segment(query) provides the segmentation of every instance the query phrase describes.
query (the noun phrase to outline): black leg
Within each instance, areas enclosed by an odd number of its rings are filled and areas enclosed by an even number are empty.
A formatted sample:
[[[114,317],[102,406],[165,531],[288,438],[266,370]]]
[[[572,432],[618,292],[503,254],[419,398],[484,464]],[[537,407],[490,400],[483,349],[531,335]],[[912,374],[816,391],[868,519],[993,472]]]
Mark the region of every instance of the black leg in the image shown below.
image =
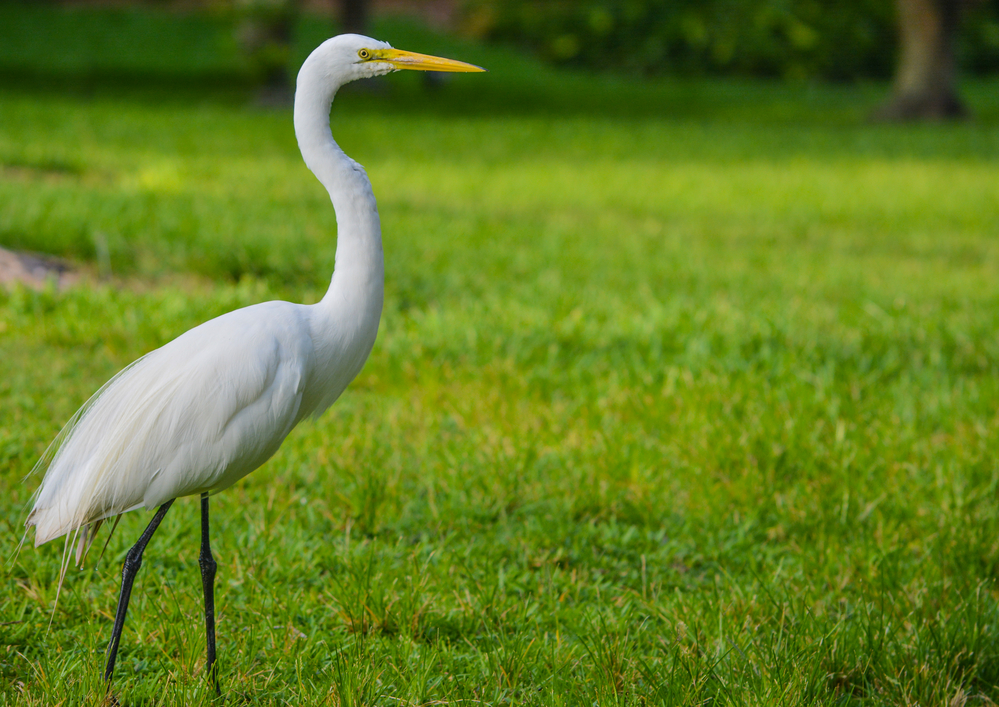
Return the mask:
[[[122,576],[122,582],[111,640],[107,649],[108,657],[105,673],[105,681],[110,683],[113,673],[117,653],[133,584],[136,575],[141,565],[144,549],[172,504],[175,500],[170,500],[161,506],[137,542],[128,552],[125,559]]]
[[[199,560],[202,576],[205,605],[205,615],[207,654],[207,671],[214,686],[217,695],[221,695],[217,673],[215,669],[216,653],[214,603],[214,579],[216,574],[217,564],[212,556],[209,539],[209,497],[207,492],[201,495],[201,512],[202,524],[201,551]]]

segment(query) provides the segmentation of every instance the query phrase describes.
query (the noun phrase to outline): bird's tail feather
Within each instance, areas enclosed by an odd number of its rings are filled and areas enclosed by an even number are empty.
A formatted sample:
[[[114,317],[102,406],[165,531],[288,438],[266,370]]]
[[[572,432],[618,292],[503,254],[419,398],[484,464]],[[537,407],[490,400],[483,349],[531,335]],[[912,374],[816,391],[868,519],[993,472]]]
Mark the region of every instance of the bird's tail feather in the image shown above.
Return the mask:
[[[90,525],[142,506],[133,498],[123,498],[112,485],[111,470],[126,457],[134,456],[135,448],[132,440],[142,438],[142,421],[147,422],[156,415],[149,415],[149,405],[155,403],[155,390],[137,401],[130,401],[127,409],[116,386],[132,376],[142,374],[141,364],[148,357],[142,357],[121,371],[97,391],[73,416],[49,446],[30,473],[45,471],[45,476],[33,496],[33,509],[25,521],[26,526],[35,526],[35,546],[71,532],[83,530],[83,537],[76,551],[77,561],[81,560],[92,539],[95,528],[88,530]],[[131,418],[132,425],[111,425],[114,431],[110,432],[88,415],[93,412],[107,419],[109,410],[111,417]],[[160,388],[174,386],[176,381],[159,381]]]

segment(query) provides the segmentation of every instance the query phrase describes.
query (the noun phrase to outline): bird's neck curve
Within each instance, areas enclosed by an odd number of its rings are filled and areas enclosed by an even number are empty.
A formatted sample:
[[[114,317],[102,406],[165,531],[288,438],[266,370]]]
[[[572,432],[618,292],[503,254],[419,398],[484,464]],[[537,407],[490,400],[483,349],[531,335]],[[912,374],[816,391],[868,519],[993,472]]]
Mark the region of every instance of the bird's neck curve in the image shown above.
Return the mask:
[[[379,215],[370,182],[363,168],[344,153],[333,139],[330,127],[330,109],[337,89],[348,80],[333,75],[311,56],[299,72],[295,96],[294,121],[296,136],[304,161],[330,194],[337,220],[337,242],[335,266],[329,289],[318,307],[329,315],[348,318],[345,324],[369,327],[373,315],[375,331],[383,302],[384,266]]]

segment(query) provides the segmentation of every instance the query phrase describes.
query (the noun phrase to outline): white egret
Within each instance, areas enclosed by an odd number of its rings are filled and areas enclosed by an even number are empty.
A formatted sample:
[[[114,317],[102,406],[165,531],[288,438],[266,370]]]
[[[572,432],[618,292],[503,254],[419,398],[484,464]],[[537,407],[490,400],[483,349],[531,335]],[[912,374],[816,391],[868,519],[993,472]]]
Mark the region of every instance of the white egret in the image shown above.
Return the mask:
[[[77,562],[102,521],[142,507],[159,509],[126,558],[112,636],[108,647],[105,680],[111,680],[132,586],[147,544],[175,498],[200,493],[202,530],[200,558],[205,602],[207,670],[216,689],[213,587],[216,565],[209,546],[208,495],[228,487],[269,459],[299,420],[325,411],[360,371],[374,345],[383,303],[384,266],[379,217],[372,189],[364,169],[341,150],[330,133],[330,110],[337,88],[353,80],[383,75],[401,69],[459,72],[483,71],[466,63],[394,49],[387,43],[350,33],[329,39],[310,54],[298,74],[294,107],[294,128],[304,162],[329,192],[338,219],[335,267],[327,294],[314,306],[275,301],[236,310],[200,325],[126,367],[94,395],[67,424],[38,466],[47,469],[26,524],[35,528],[35,546],[61,536],[78,537]]]

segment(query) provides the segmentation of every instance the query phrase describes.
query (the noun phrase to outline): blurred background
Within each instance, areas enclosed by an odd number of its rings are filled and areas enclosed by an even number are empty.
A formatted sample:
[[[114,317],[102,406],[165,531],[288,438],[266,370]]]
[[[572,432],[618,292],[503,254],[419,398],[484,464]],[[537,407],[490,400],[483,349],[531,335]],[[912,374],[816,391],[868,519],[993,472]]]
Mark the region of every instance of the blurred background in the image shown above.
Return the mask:
[[[313,303],[325,293],[335,261],[336,221],[328,195],[301,162],[291,120],[292,81],[304,57],[329,35],[351,29],[407,49],[481,64],[489,73],[426,77],[406,71],[342,90],[331,109],[334,138],[371,176],[383,227],[387,290],[380,336],[362,373],[324,417],[302,422],[271,461],[212,501],[222,686],[249,704],[992,705],[999,702],[999,9],[997,0],[62,0],[0,4],[0,535],[13,553],[38,476],[28,474],[67,419],[117,370],[210,317],[270,298]],[[0,705],[86,704],[103,687],[99,671],[117,596],[118,566],[149,515],[124,515],[101,563],[68,574],[55,610],[62,544],[21,548],[0,587]],[[124,704],[200,704],[204,699],[195,499],[180,499],[152,542],[132,605],[115,680]]]
[[[516,46],[551,65],[602,73],[649,77],[751,77],[799,81],[844,82],[893,80],[893,92],[874,113],[875,118],[893,120],[960,117],[968,110],[957,89],[958,76],[984,76],[999,70],[999,5],[993,0],[855,0],[833,4],[812,0],[60,0],[25,2],[6,0],[0,4],[0,74],[9,81],[67,80],[80,81],[168,80],[252,84],[276,101],[285,92],[305,53],[321,38],[341,31],[376,32],[388,18],[407,18],[429,30],[473,41]]]

